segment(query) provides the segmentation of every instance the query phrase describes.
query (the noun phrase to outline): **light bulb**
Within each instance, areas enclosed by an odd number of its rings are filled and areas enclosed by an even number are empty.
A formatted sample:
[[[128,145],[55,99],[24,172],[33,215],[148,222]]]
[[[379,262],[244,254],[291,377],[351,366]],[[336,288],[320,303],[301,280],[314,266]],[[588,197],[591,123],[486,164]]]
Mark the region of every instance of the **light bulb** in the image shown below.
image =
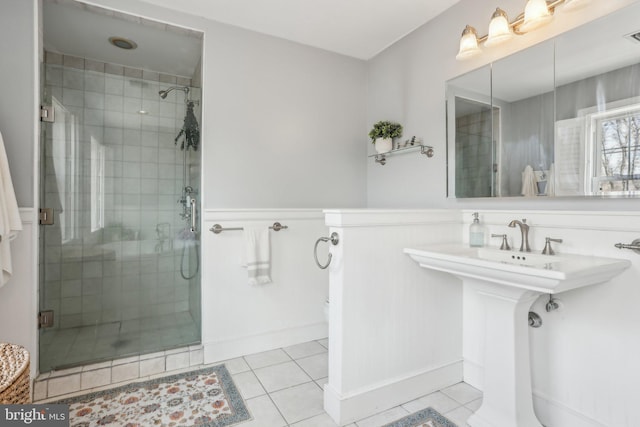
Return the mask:
[[[496,10],[492,16],[489,27],[488,36],[484,46],[488,47],[497,45],[506,41],[512,38],[513,34],[510,27],[506,13],[501,8],[496,8]]]
[[[583,7],[587,5],[592,1],[590,0],[566,0],[563,6],[563,10],[567,11],[571,11],[576,10]]]
[[[518,28],[522,32],[527,32],[538,28],[550,22],[553,17],[550,12],[546,0],[528,0],[524,12],[524,23]]]
[[[463,60],[476,55],[482,51],[478,47],[477,31],[472,26],[467,25],[463,31],[462,34],[459,51],[456,57],[457,60]]]

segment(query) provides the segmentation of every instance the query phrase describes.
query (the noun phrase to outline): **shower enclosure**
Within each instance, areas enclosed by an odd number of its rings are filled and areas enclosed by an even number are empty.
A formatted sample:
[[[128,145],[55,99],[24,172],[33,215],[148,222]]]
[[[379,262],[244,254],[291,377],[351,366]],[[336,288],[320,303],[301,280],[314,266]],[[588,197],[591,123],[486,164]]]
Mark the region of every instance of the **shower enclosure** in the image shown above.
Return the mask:
[[[53,315],[53,323],[40,328],[40,372],[163,350],[198,343],[200,339],[199,189],[201,168],[199,144],[200,102],[201,90],[187,77],[140,69],[47,51],[45,57],[42,102],[53,110],[55,120],[42,125],[41,170],[41,207],[53,211],[53,225],[42,225],[40,235],[40,260],[41,270],[39,300],[41,313]]]

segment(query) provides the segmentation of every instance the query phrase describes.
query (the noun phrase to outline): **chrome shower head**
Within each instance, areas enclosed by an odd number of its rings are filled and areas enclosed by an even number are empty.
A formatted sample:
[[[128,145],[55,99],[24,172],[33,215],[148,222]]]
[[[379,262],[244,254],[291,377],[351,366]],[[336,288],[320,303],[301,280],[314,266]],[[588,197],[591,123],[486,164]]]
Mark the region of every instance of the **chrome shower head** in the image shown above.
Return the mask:
[[[161,90],[158,92],[160,97],[165,100],[168,94],[168,93],[174,90],[180,90],[185,92],[185,96],[188,96],[189,91],[189,87],[185,86],[183,87],[173,86],[175,87],[170,87],[164,90]]]

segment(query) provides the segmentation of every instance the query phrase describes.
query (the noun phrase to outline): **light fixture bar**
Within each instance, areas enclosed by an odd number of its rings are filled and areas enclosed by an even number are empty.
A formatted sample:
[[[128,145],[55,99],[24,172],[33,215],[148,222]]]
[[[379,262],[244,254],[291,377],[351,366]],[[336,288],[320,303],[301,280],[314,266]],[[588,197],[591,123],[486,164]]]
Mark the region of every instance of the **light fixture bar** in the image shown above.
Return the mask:
[[[524,12],[518,15],[513,21],[509,22],[509,29],[515,34],[520,35],[525,34],[529,31],[523,31],[521,28],[525,22],[525,15]],[[547,8],[549,12],[549,17],[554,15],[557,7],[564,3],[570,3],[575,2],[580,3],[586,0],[546,0]],[[468,49],[468,45],[472,42],[468,41],[465,43],[461,43],[460,50],[457,59],[465,59],[479,52],[479,48]],[[477,40],[477,45],[484,44],[489,37],[489,33],[481,37],[476,36]],[[463,33],[463,37],[469,37],[469,30],[474,28],[468,25]],[[535,26],[529,29],[530,32],[539,27]],[[467,46],[467,51],[463,51],[463,46]],[[495,16],[495,13],[492,18],[492,20]],[[498,8],[499,11],[503,11]]]
[[[526,34],[517,29],[524,23],[524,13],[520,13],[514,20],[509,23],[509,26],[515,34],[520,35]],[[567,0],[554,0],[547,3],[548,8],[551,15],[553,15],[557,7],[565,2]],[[478,38],[478,44],[483,43],[488,39],[488,34]]]

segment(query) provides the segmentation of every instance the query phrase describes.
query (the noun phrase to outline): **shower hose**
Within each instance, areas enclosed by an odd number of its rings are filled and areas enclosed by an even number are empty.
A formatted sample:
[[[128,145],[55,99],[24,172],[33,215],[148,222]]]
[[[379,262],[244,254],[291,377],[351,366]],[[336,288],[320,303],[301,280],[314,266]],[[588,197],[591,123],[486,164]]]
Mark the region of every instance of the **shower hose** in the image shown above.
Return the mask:
[[[188,246],[185,241],[182,249],[181,260],[180,272],[183,279],[188,280],[192,279],[198,274],[199,270],[199,255],[198,242],[194,240],[194,244],[196,259],[196,265],[195,272],[191,275],[185,274],[185,266],[184,264],[185,256]],[[188,266],[186,270],[189,270]]]

